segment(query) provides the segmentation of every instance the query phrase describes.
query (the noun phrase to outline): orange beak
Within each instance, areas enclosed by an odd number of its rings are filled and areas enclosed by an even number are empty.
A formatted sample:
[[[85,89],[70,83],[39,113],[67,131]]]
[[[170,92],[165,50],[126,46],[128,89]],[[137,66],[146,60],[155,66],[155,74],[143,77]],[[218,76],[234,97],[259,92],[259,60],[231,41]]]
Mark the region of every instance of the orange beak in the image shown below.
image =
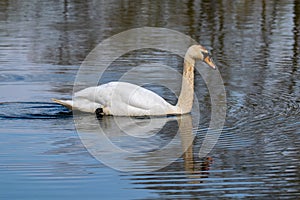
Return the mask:
[[[210,66],[211,68],[216,69],[216,66],[213,61],[211,57],[210,56],[206,56],[204,60],[204,62]]]

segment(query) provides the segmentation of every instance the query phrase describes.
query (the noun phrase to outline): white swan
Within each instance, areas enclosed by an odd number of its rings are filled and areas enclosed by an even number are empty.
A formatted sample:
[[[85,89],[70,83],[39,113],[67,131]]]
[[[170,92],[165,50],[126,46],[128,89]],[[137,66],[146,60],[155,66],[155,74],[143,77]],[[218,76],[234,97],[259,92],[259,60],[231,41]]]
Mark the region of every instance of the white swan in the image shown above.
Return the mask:
[[[181,91],[176,106],[172,105],[164,100],[162,97],[151,91],[136,85],[124,82],[112,82],[98,86],[87,88],[75,93],[73,100],[64,100],[52,99],[53,101],[70,109],[86,112],[96,113],[96,115],[136,116],[144,116],[172,115],[185,114],[190,112],[192,108],[194,92],[194,68],[195,60],[201,60],[206,63],[212,68],[215,69],[216,67],[210,55],[206,49],[200,45],[192,45],[187,51],[184,58],[184,64]]]

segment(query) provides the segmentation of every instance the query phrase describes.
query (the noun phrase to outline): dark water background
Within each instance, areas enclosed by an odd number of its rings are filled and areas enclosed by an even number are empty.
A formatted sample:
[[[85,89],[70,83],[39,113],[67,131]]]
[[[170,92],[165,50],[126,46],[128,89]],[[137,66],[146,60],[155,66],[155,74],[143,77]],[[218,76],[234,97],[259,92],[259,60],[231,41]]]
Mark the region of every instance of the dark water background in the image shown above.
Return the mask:
[[[162,2],[144,1],[139,2],[129,1],[28,1],[1,0],[0,6],[0,199],[150,199],[225,199],[234,198],[257,199],[297,199],[300,195],[300,56],[300,0],[285,0],[271,1],[267,0],[237,1],[224,0],[204,1],[166,1]],[[186,154],[167,167],[155,172],[143,173],[130,173],[120,172],[105,166],[89,154],[79,138],[70,112],[58,105],[51,103],[50,98],[70,98],[75,77],[80,64],[91,50],[101,41],[122,31],[143,26],[170,28],[188,35],[206,47],[210,49],[222,75],[227,94],[227,116],[224,129],[213,151],[204,159],[198,158],[197,153],[203,141],[203,130],[207,127],[210,117],[210,100],[208,92],[200,76],[196,76],[201,114],[199,129],[193,145]],[[117,66],[132,66],[151,58],[151,62],[169,64],[179,71],[182,66],[182,60],[165,52],[150,50],[121,57],[110,70],[107,79],[114,80],[123,73]],[[151,141],[156,145],[165,143],[172,135],[172,129],[177,130],[177,123],[167,123],[159,140]],[[175,103],[174,94],[160,87],[152,85],[148,87],[170,101]],[[154,70],[148,75],[154,79],[160,72]],[[130,165],[131,160],[120,160],[126,164]],[[113,140],[120,141],[117,134]],[[89,115],[82,118],[89,119]]]

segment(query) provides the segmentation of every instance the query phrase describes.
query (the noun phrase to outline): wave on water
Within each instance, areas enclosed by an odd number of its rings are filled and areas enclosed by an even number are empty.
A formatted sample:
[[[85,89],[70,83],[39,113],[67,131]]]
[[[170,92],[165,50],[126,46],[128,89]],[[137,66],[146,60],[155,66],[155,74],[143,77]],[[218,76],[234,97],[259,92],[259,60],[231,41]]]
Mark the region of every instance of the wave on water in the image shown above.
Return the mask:
[[[0,105],[0,120],[3,119],[49,119],[64,118],[71,117],[72,115],[72,111],[70,111],[54,103],[44,102],[1,102]]]

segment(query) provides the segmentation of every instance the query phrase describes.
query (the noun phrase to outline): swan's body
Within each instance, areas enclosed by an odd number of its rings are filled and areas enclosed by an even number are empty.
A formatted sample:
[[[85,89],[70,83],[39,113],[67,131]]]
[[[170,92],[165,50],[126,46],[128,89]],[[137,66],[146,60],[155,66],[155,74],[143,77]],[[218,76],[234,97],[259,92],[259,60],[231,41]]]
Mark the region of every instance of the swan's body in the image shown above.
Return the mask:
[[[199,45],[193,45],[188,50],[185,57],[181,92],[178,101],[176,105],[172,105],[164,100],[162,97],[151,91],[133,84],[124,82],[112,82],[98,86],[86,88],[74,94],[73,100],[61,100],[53,99],[53,101],[73,110],[79,110],[85,112],[95,113],[97,109],[101,109],[101,114],[106,115],[131,116],[167,115],[169,114],[173,115],[189,113],[192,109],[194,90],[194,68],[195,60],[198,59],[203,61],[211,67],[215,69],[215,66],[206,49]]]
[[[85,112],[89,112],[94,113],[97,108],[103,108],[103,112],[107,115],[116,115],[120,116],[125,115],[135,116],[156,115],[161,115],[164,113],[174,114],[178,113],[175,106],[172,105],[167,102],[161,97],[155,93],[151,91],[136,85],[130,83],[124,82],[112,82],[98,86],[86,88],[74,94],[74,101],[53,100],[58,103],[61,102],[73,109],[78,110]]]

